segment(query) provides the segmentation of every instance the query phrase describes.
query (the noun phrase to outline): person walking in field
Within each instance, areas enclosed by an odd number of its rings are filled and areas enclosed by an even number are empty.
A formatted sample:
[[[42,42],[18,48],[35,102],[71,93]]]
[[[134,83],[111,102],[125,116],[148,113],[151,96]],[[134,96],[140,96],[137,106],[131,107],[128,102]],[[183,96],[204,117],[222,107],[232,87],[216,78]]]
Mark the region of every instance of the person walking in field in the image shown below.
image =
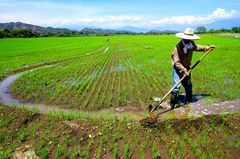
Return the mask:
[[[192,88],[193,86],[191,80],[191,74],[187,73],[190,68],[193,52],[194,51],[206,51],[210,49],[215,47],[214,45],[204,46],[199,45],[195,44],[194,40],[197,40],[201,38],[193,33],[195,32],[192,30],[194,29],[188,28],[183,32],[185,33],[177,33],[176,36],[182,40],[176,45],[177,46],[173,49],[172,56],[173,72],[173,76],[172,85],[174,86],[185,74],[187,75],[185,79],[181,82],[185,90],[187,103],[191,103],[192,101]],[[170,103],[171,109],[175,109],[175,105],[179,103],[179,95],[178,95],[180,88],[180,83],[176,88],[172,90],[170,97]]]

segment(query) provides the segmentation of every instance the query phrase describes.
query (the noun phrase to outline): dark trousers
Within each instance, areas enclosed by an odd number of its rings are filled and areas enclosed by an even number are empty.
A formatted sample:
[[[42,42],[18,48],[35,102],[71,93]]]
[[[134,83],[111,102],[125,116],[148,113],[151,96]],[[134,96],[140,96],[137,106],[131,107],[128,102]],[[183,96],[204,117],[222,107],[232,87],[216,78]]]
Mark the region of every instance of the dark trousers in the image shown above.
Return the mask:
[[[178,92],[179,94],[181,84],[182,84],[185,90],[187,101],[188,102],[192,102],[192,86],[193,88],[191,81],[191,73],[189,76],[185,77],[183,81],[178,86],[172,90],[171,94],[174,96],[177,96]],[[175,67],[173,67],[173,77],[172,86],[173,86],[183,77],[183,73],[179,73],[181,72]],[[187,68],[188,70],[191,68]]]

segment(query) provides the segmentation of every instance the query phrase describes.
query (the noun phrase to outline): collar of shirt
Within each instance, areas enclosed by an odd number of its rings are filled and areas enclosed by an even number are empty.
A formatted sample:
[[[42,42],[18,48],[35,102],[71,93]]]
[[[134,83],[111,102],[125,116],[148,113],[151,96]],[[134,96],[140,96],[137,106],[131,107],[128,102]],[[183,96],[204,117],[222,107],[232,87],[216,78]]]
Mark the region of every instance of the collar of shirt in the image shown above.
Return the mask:
[[[192,49],[193,47],[192,42],[190,42],[187,44],[186,45],[182,39],[182,43],[184,47],[183,46],[183,51],[186,55],[188,49]]]

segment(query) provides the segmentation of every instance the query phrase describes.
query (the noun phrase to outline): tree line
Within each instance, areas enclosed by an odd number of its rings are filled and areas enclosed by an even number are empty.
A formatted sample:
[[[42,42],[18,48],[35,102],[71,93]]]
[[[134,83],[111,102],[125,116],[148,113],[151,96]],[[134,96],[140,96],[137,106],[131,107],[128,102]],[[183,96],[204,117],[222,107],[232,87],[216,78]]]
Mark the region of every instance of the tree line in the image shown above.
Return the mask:
[[[80,32],[75,31],[63,32],[53,32],[39,33],[34,31],[30,29],[17,29],[11,30],[7,29],[4,29],[0,30],[0,38],[13,38],[11,37],[16,38],[14,37],[21,38],[25,38],[42,37],[61,37],[76,36],[80,36],[83,34]]]
[[[11,30],[7,29],[4,29],[0,30],[0,38],[16,38],[14,37],[23,38],[42,37],[66,37],[83,36],[87,36],[91,35],[100,36],[108,35],[121,34],[134,34],[132,35],[141,34],[149,34],[147,33],[142,33],[124,32],[113,32],[115,33],[100,31],[102,32],[95,32],[87,30],[77,31],[58,32],[53,32],[39,33],[34,31],[30,29],[17,29]],[[240,33],[240,27],[232,27],[232,29],[218,29],[220,30],[211,29],[207,31],[207,30],[204,26],[200,26],[196,28],[197,33],[208,33],[212,34],[217,33]],[[159,34],[159,32],[156,32],[156,34]],[[155,33],[150,33],[153,34]],[[165,33],[160,33],[163,34]]]
[[[232,29],[222,29],[214,30],[216,29],[211,29],[207,31],[207,30],[204,26],[200,26],[198,27],[197,28],[197,33],[208,33],[212,34],[217,33],[240,33],[240,27],[232,27]]]

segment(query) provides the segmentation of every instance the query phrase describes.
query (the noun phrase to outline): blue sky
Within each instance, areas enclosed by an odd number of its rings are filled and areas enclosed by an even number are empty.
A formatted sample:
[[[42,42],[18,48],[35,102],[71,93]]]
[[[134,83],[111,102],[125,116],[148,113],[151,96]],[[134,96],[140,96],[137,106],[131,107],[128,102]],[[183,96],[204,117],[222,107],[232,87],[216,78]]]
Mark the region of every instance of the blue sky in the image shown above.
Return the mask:
[[[83,27],[90,26],[106,28],[120,28],[128,26],[151,29],[156,28],[168,28],[169,26],[206,25],[227,20],[232,21],[240,19],[240,4],[239,0],[186,0],[182,1],[178,0],[167,1],[157,0],[16,0],[0,0],[0,22],[20,21],[22,22],[45,26],[62,27],[62,26],[73,27]],[[236,25],[235,23],[231,25]]]

